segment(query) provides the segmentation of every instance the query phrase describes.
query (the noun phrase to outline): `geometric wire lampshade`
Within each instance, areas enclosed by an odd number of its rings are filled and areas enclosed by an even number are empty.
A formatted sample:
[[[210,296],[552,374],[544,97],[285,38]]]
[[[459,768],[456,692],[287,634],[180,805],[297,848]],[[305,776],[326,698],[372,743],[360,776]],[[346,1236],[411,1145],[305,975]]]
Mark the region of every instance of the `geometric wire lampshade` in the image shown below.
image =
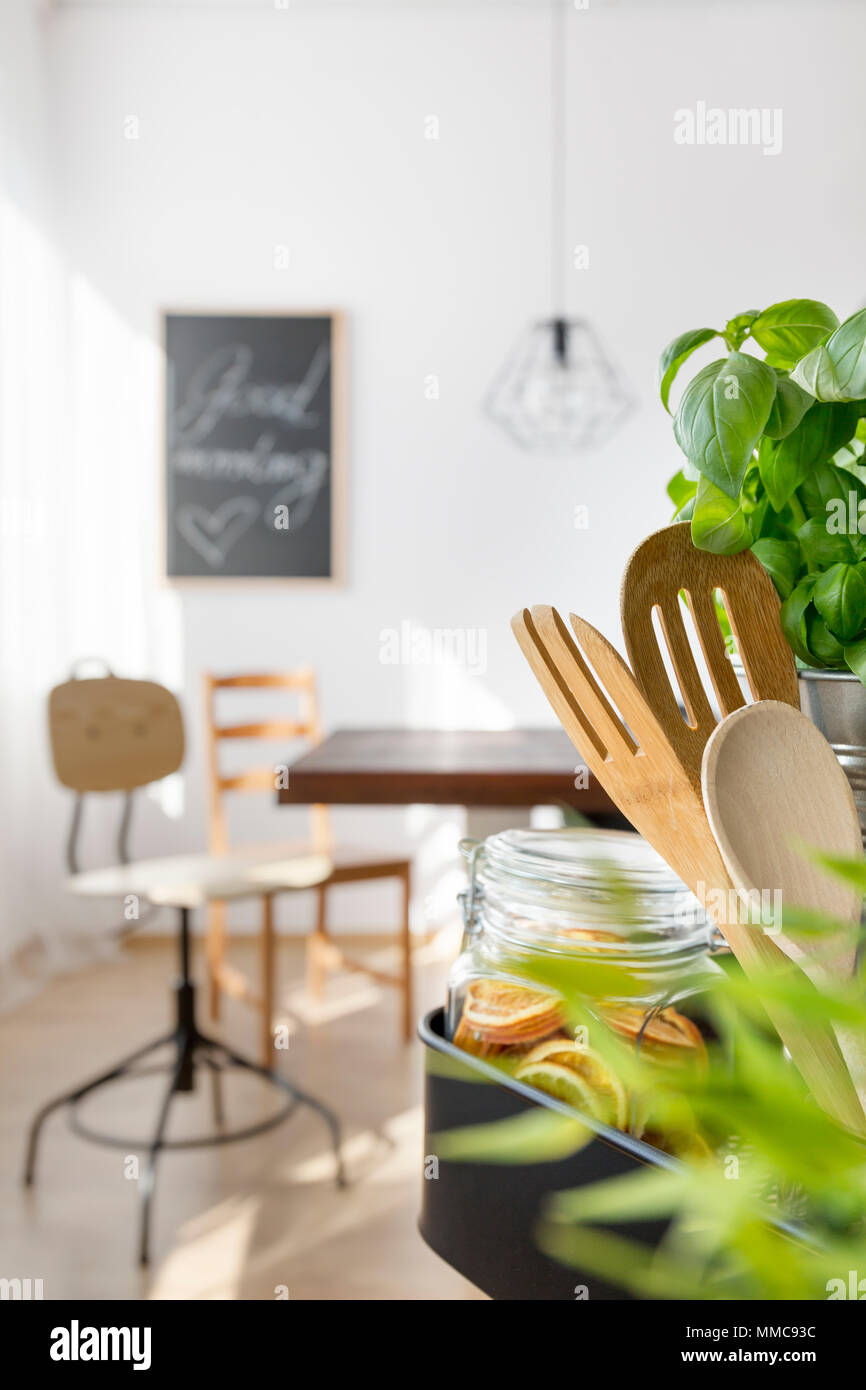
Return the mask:
[[[570,452],[579,447],[591,447],[608,438],[632,409],[632,399],[623,381],[605,354],[594,330],[587,321],[554,318],[532,325],[518,342],[489,391],[485,405],[488,414],[510,433],[519,444],[534,451],[550,453]]]

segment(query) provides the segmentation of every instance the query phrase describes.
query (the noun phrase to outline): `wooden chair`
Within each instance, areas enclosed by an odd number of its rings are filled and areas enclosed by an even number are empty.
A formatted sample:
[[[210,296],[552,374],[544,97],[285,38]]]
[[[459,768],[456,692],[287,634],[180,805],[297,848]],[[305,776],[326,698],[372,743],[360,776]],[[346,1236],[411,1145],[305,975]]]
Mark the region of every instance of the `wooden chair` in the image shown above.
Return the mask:
[[[330,865],[313,888],[317,896],[316,925],[307,943],[307,981],[313,997],[320,997],[329,970],[347,969],[361,972],[401,991],[401,1025],[403,1041],[409,1041],[413,1027],[410,923],[411,863],[405,858],[386,858],[335,846],[327,806],[310,807],[310,838],[303,843],[280,847],[282,875],[288,863],[297,862],[300,871],[298,889],[311,886],[302,866],[326,856]],[[276,793],[279,774],[274,765],[258,766],[239,773],[224,772],[219,751],[226,740],[302,741],[310,746],[322,741],[314,672],[306,667],[288,673],[246,674],[223,677],[208,674],[204,676],[209,778],[209,847],[213,854],[244,853],[237,845],[230,848],[226,800],[231,793]],[[328,891],[337,885],[393,877],[402,883],[402,909],[400,929],[401,966],[397,973],[381,972],[346,955],[331,939],[328,921]],[[257,990],[226,960],[226,904],[212,901],[209,908],[207,948],[212,1018],[219,1018],[222,992],[245,1000],[261,1011],[262,1047],[270,1056],[274,1002],[274,931],[271,897],[264,897],[260,933],[260,982]],[[297,717],[229,723],[217,722],[217,693],[250,690],[282,690],[297,698]],[[256,847],[252,852],[261,859],[269,852]]]

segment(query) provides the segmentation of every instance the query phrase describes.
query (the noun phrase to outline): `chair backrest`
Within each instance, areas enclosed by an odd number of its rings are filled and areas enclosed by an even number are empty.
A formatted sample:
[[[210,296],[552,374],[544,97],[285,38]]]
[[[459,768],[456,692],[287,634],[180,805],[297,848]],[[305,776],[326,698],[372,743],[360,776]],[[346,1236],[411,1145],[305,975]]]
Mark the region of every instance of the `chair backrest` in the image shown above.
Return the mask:
[[[163,687],[150,681],[122,679],[109,674],[105,677],[69,680],[50,691],[48,707],[50,742],[55,773],[62,784],[81,794],[88,792],[131,791],[175,772],[184,756],[184,736],[181,712],[176,697]]]
[[[207,672],[204,677],[205,695],[205,715],[208,744],[209,804],[209,844],[212,852],[225,853],[230,847],[225,798],[228,793],[277,792],[278,772],[274,763],[257,765],[240,772],[225,773],[221,767],[220,746],[225,740],[304,741],[313,747],[321,738],[315,675],[311,668],[305,667],[290,672],[235,675],[220,677]],[[239,723],[217,722],[217,692],[224,691],[237,692],[250,689],[291,691],[297,698],[297,718],[269,718]],[[326,806],[311,806],[311,837],[315,848],[327,852],[331,844],[330,824]]]

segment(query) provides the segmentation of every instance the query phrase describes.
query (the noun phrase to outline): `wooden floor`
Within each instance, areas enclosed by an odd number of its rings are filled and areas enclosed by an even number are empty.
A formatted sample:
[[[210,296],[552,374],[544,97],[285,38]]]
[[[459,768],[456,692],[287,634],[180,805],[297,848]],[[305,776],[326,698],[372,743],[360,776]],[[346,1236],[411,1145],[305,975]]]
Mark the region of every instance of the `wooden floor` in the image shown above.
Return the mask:
[[[137,1182],[127,1175],[129,1153],[88,1144],[71,1132],[61,1114],[45,1125],[36,1185],[29,1193],[19,1185],[24,1136],[32,1111],[55,1093],[97,1073],[165,1028],[169,1020],[168,982],[176,968],[169,940],[128,945],[115,959],[57,980],[0,1021],[0,1277],[42,1279],[45,1299],[273,1299],[283,1286],[294,1300],[471,1300],[483,1297],[425,1247],[416,1230],[422,1174],[421,1049],[417,1042],[406,1048],[398,1042],[397,995],[356,976],[334,978],[321,1008],[313,1008],[299,987],[303,972],[302,948],[293,941],[280,947],[280,1014],[291,1027],[290,1049],[278,1055],[285,1073],[330,1103],[343,1119],[350,1187],[337,1191],[327,1136],[318,1117],[304,1110],[265,1136],[238,1144],[163,1155],[157,1175],[151,1269],[142,1275],[136,1263]],[[106,1088],[85,1109],[88,1122],[137,1138],[150,1133],[162,1080],[147,1078]],[[457,947],[441,942],[420,949],[417,972],[419,1013],[442,1001],[447,964]],[[232,1073],[225,1086],[228,1123],[262,1118],[274,1103],[266,1086]],[[192,1133],[210,1125],[209,1091],[203,1084],[195,1094],[176,1099],[170,1134]],[[253,1018],[241,1005],[229,1005],[219,1030],[225,1038],[251,1054],[254,1046]],[[242,966],[247,948],[242,944],[235,955]],[[200,992],[200,1022],[208,1025]]]

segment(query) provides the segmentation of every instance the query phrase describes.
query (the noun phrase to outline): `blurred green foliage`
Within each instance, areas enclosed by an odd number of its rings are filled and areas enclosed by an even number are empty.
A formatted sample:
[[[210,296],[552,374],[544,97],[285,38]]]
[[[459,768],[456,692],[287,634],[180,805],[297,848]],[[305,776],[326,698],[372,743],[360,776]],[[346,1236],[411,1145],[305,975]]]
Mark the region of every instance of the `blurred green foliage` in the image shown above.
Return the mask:
[[[829,1025],[841,1023],[866,1030],[866,991],[863,971],[832,993],[818,993],[796,966],[780,970],[769,978],[747,978],[731,958],[708,981],[699,1003],[708,1034],[708,1066],[664,1067],[638,1055],[604,1027],[585,1001],[596,992],[600,979],[587,963],[546,953],[519,963],[523,976],[558,991],[567,1002],[570,1025],[589,1027],[592,1044],[639,1097],[652,1134],[701,1134],[711,1156],[689,1159],[663,1158],[637,1171],[551,1196],[536,1234],[540,1246],[555,1259],[648,1299],[827,1299],[852,1270],[866,1280],[866,1145],[833,1122],[814,1102],[767,1019],[761,997],[782,1000],[790,1010]],[[560,1105],[536,1109],[504,1122],[438,1135],[435,1148],[443,1160],[506,1163],[559,1159],[590,1141],[596,1131]],[[661,1217],[670,1223],[660,1245],[649,1249],[618,1229],[628,1222]],[[820,952],[822,923],[815,915],[786,912],[785,931],[798,931]],[[831,870],[866,888],[866,863],[825,859]],[[610,988],[607,974],[618,967],[605,963],[604,992]],[[628,981],[620,981],[621,996],[629,995]]]

